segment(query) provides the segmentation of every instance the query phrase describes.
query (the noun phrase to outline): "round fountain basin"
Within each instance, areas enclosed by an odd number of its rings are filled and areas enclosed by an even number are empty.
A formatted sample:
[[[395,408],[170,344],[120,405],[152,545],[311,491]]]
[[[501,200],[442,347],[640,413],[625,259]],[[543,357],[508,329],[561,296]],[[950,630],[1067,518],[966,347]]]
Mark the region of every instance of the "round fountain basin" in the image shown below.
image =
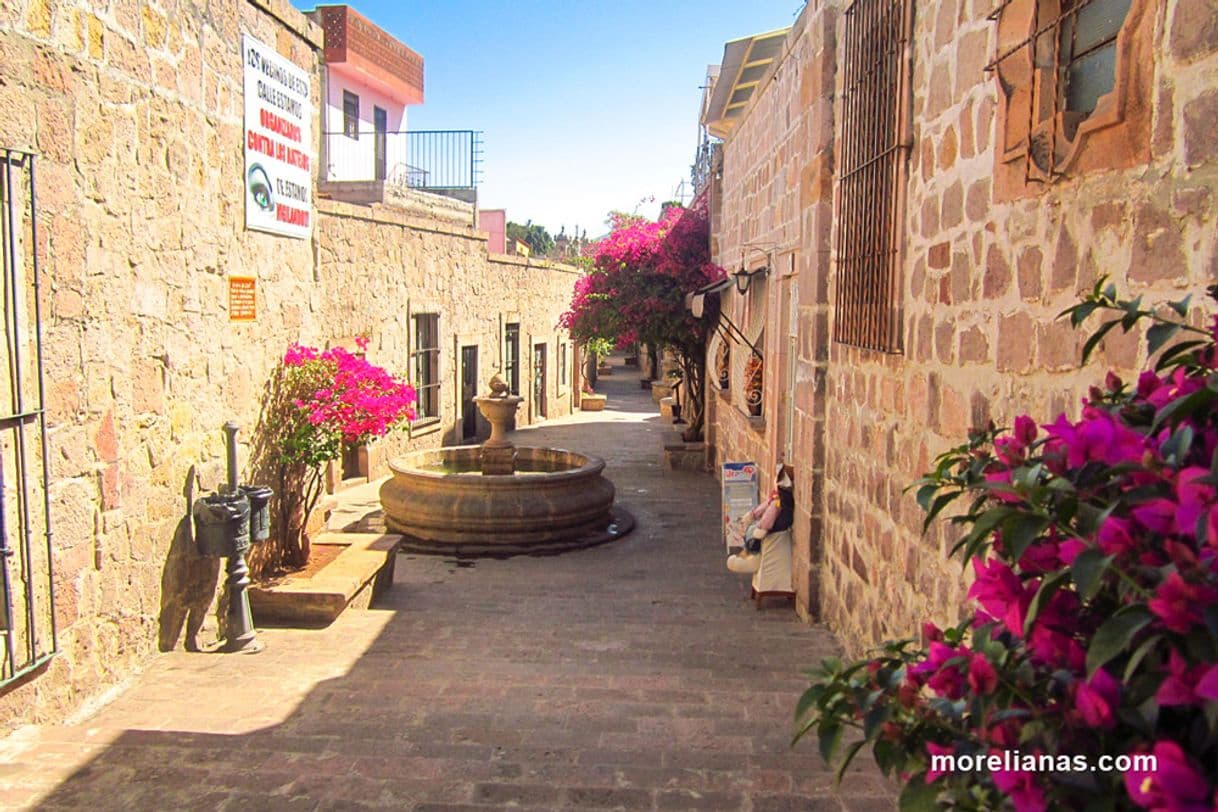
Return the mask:
[[[517,447],[515,475],[482,475],[480,446],[460,446],[417,452],[389,461],[393,476],[381,486],[380,497],[388,530],[407,536],[406,548],[421,550],[483,554],[530,552],[551,548],[562,549],[610,540],[625,532],[617,512],[613,511],[614,485],[603,476],[604,460],[560,449]]]

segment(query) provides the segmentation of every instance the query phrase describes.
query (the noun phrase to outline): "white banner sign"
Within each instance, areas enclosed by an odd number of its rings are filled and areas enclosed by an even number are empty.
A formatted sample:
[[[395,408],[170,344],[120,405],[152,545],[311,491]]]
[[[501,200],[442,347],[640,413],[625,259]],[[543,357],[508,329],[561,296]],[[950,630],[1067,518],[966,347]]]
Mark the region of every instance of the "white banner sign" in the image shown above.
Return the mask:
[[[743,546],[743,532],[746,523],[740,520],[758,504],[758,473],[756,464],[752,462],[727,462],[722,465],[722,502],[724,537],[728,549]]]
[[[244,72],[244,155],[245,216],[247,228],[298,238],[310,238],[313,212],[312,196],[311,79],[308,73],[277,54],[271,47],[248,35],[242,35],[242,49]]]

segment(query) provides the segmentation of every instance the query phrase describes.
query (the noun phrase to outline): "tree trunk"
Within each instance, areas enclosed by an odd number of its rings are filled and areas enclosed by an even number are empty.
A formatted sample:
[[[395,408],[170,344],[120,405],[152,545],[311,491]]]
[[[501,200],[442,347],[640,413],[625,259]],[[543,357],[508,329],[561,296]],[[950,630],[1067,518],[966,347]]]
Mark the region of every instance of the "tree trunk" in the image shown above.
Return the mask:
[[[688,426],[681,436],[688,442],[698,441],[702,439],[705,425],[704,393],[703,384],[705,368],[704,356],[693,355],[678,349],[677,354],[682,373],[685,396]]]

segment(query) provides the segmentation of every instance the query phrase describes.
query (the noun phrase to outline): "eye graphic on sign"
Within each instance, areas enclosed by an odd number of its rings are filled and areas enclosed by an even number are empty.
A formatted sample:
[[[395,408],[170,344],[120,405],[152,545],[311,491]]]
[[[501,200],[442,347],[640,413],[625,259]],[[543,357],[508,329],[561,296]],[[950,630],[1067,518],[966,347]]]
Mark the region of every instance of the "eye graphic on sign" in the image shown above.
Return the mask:
[[[247,184],[249,191],[257,205],[264,211],[272,211],[275,206],[269,176],[260,164],[255,163],[249,169],[247,175]]]

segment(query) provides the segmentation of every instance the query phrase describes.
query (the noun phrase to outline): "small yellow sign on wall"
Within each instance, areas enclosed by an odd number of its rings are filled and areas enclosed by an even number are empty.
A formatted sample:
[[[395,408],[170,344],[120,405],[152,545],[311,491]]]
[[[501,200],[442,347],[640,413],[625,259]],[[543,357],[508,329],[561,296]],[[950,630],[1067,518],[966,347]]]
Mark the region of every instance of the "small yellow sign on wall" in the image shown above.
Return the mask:
[[[229,276],[229,307],[230,321],[251,322],[256,320],[256,280],[251,277],[239,277]]]

